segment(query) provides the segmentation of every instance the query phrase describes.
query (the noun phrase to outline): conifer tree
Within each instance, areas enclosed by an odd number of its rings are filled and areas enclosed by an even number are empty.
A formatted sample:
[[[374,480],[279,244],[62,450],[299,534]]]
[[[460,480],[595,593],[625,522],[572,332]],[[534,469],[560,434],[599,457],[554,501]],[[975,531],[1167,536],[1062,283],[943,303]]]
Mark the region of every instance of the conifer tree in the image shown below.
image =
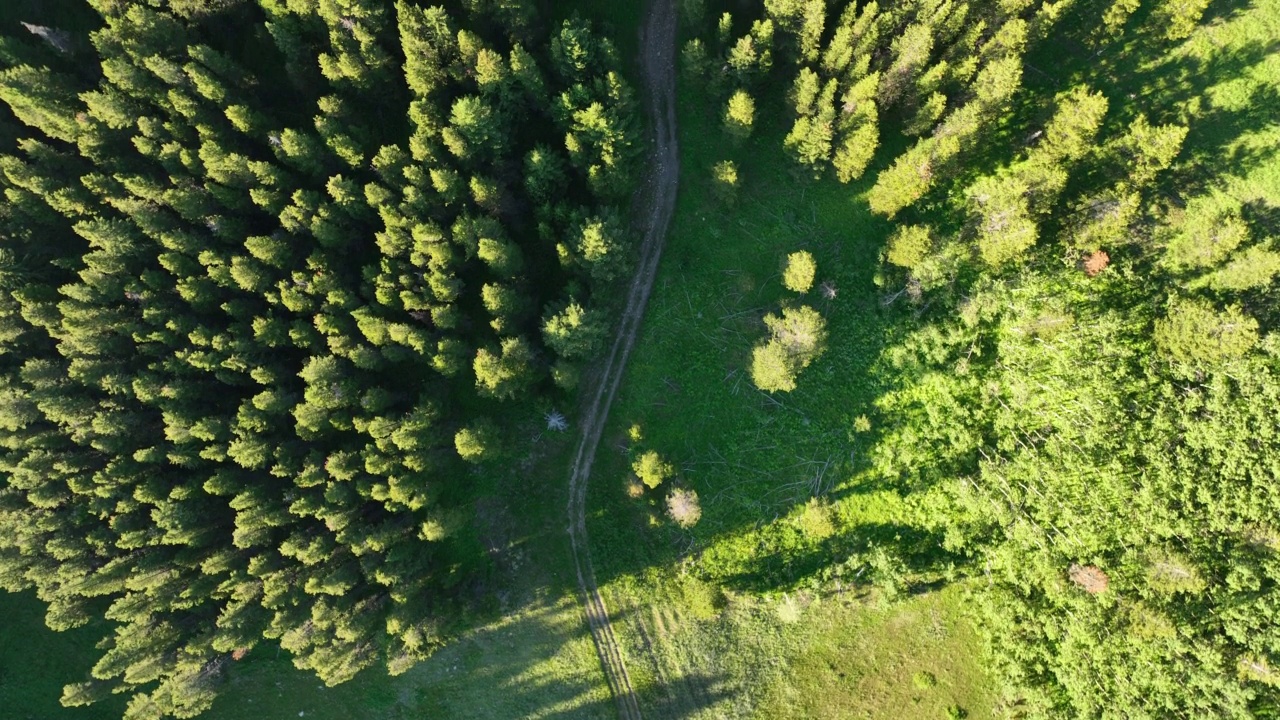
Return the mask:
[[[102,73],[62,75],[25,59],[0,75],[0,97],[19,123],[18,155],[0,157],[0,178],[8,203],[0,214],[0,236],[24,244],[43,233],[38,273],[0,252],[0,344],[8,357],[0,365],[0,584],[15,591],[32,588],[49,604],[48,623],[66,629],[102,615],[119,625],[86,681],[65,688],[65,704],[89,704],[114,693],[129,694],[129,717],[193,716],[211,704],[234,654],[271,639],[330,684],[379,662],[401,672],[439,646],[450,584],[440,562],[464,516],[440,500],[457,463],[494,453],[496,430],[457,393],[527,401],[535,390],[540,347],[525,339],[541,328],[531,308],[569,292],[551,272],[546,287],[531,287],[521,273],[554,264],[546,237],[569,238],[580,309],[621,275],[629,247],[609,200],[629,194],[632,100],[611,45],[583,22],[568,23],[553,44],[521,8],[479,2],[462,24],[438,8],[355,0],[309,2],[125,4],[99,0],[103,26],[75,48],[77,62],[101,65]],[[215,33],[225,19],[251,25],[263,17],[287,68],[279,77],[253,77]],[[585,362],[606,319],[586,310],[557,322],[559,348]],[[541,125],[578,139],[574,152],[548,149]],[[519,41],[488,32],[490,21],[513,29]],[[528,159],[529,182],[510,171]]]
[[[755,103],[751,96],[743,90],[738,90],[729,99],[722,122],[725,130],[736,142],[740,143],[750,136],[753,128],[755,113]]]

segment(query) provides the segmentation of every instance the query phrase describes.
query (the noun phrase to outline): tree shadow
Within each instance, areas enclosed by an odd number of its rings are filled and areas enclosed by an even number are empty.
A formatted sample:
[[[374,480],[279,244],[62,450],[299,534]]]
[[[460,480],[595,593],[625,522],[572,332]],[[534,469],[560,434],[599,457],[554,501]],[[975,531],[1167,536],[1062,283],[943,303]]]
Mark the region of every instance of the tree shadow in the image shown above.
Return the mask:
[[[1272,83],[1247,81],[1252,73],[1265,78],[1265,62],[1280,49],[1279,38],[1254,39],[1226,50],[1217,39],[1212,53],[1192,52],[1184,42],[1166,40],[1144,10],[1122,38],[1098,42],[1087,37],[1091,15],[1102,11],[1091,2],[1075,6],[1057,26],[1060,30],[1029,54],[1028,66],[1053,68],[1050,74],[1037,69],[1026,77],[1030,86],[1058,92],[1084,82],[1110,99],[1109,122],[1114,133],[1141,113],[1153,122],[1185,124],[1190,128],[1175,168],[1161,179],[1162,187],[1196,191],[1226,169],[1237,176],[1274,158],[1278,148],[1236,144],[1246,134],[1271,127],[1280,111],[1280,90]],[[1199,26],[1211,33],[1216,26],[1235,21],[1255,6],[1253,0],[1228,0],[1212,4]]]
[[[247,717],[361,718],[393,720],[428,717],[459,717],[500,720],[515,718],[580,719],[617,717],[617,703],[594,669],[598,661],[576,596],[561,596],[557,599],[542,599],[510,612],[503,620],[469,631],[402,675],[389,678],[381,668],[371,668],[349,683],[325,689],[312,674],[291,668],[286,653],[262,647],[233,668],[227,689],[206,717],[210,720],[228,720]],[[699,670],[681,681],[702,690],[682,699],[682,710],[692,715],[713,707],[727,697],[722,680]],[[658,697],[650,707],[666,707]],[[682,717],[687,715],[659,713],[659,717]]]

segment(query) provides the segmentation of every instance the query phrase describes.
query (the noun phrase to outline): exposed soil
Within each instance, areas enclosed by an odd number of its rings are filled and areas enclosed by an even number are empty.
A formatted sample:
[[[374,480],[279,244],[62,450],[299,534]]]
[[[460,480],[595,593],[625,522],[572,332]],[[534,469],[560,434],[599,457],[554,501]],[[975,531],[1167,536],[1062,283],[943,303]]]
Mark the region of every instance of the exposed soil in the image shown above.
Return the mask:
[[[607,679],[624,720],[638,720],[641,716],[621,649],[613,631],[606,607],[598,589],[585,524],[585,499],[590,474],[608,414],[640,326],[655,277],[660,255],[675,207],[679,173],[675,104],[675,54],[676,16],[674,0],[651,0],[641,32],[641,70],[645,103],[649,115],[653,143],[646,185],[639,194],[635,211],[642,233],[639,262],[612,347],[597,375],[594,390],[588,389],[589,398],[581,420],[581,431],[570,475],[568,510],[570,539],[589,626]]]

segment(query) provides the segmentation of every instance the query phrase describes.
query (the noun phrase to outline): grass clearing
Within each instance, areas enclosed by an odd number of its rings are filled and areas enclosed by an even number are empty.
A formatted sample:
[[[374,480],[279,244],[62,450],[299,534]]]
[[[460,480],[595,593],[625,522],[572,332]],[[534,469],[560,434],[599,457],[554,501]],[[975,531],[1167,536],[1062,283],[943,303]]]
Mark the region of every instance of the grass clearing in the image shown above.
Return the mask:
[[[565,717],[592,718],[606,716],[614,704],[607,687],[598,678],[597,661],[590,637],[582,630],[581,616],[575,596],[539,600],[460,638],[402,676],[393,678],[376,668],[343,685],[326,689],[314,676],[291,668],[286,655],[274,656],[275,650],[263,648],[261,659],[250,658],[233,674],[229,688],[207,716],[212,720],[228,720],[251,717],[275,718],[300,717],[339,720],[354,718],[402,720],[430,717],[462,717],[491,719]]]
[[[55,634],[44,626],[45,605],[31,592],[13,594],[0,592],[0,615],[4,620],[0,625],[0,708],[4,717],[13,720],[118,720],[125,707],[124,699],[113,699],[89,707],[63,708],[59,702],[64,684],[81,681],[98,656],[94,646],[99,633],[90,627]]]
[[[963,593],[958,586],[883,605],[864,589],[815,579],[820,571],[876,544],[904,546],[930,558],[937,543],[922,526],[914,498],[873,478],[865,456],[878,434],[875,402],[890,380],[879,373],[882,355],[896,340],[898,308],[883,308],[873,278],[890,223],[871,215],[863,197],[878,169],[851,186],[808,179],[782,151],[786,111],[779,96],[758,97],[757,131],[742,147],[733,149],[702,89],[685,87],[680,94],[681,188],[677,212],[641,334],[613,411],[592,481],[588,522],[597,568],[630,656],[630,672],[647,714],[657,717],[904,717],[943,717],[953,704],[974,718],[990,717],[995,692],[984,668],[980,641],[962,613]],[[800,374],[795,392],[766,397],[750,381],[750,349],[766,332],[761,318],[795,295],[782,286],[783,259],[800,249],[810,251],[818,263],[814,288],[798,299],[826,316],[829,341],[826,353]],[[677,465],[680,477],[634,501],[626,495],[631,456],[652,448]],[[664,517],[664,496],[674,485],[693,489],[701,498],[702,520],[687,532]],[[723,159],[737,163],[741,186],[732,205],[717,199],[711,168]],[[919,672],[934,679],[927,693],[912,682]],[[631,426],[639,426],[641,441],[628,439]],[[836,291],[830,298],[819,289],[824,283]]]
[[[964,615],[965,589],[953,585],[944,590],[917,597],[897,606],[878,610],[832,602],[816,603],[803,612],[798,653],[789,658],[791,681],[770,687],[762,700],[758,716],[768,718],[806,717],[815,720],[858,718],[893,720],[901,717],[944,720],[953,707],[972,720],[994,717],[993,699],[997,691],[992,679],[971,658],[979,641]]]
[[[984,670],[983,642],[965,618],[963,587],[947,586],[949,560],[928,528],[921,495],[877,480],[865,460],[882,432],[904,423],[901,418],[878,416],[876,401],[886,389],[913,379],[890,376],[882,361],[915,325],[901,308],[884,308],[872,280],[889,223],[869,215],[862,196],[880,166],[852,186],[804,181],[780,148],[786,111],[776,97],[758,97],[757,132],[741,149],[733,149],[701,87],[681,93],[682,185],[678,211],[642,333],[618,399],[592,485],[590,529],[600,573],[633,656],[632,674],[651,715],[686,717],[946,717],[953,706],[974,718],[992,716],[998,688]],[[999,132],[1012,138],[1043,119],[1047,109],[1032,101],[1085,81],[1111,98],[1112,113],[1126,123],[1142,110],[1155,122],[1184,122],[1191,126],[1179,166],[1180,184],[1197,194],[1228,193],[1274,229],[1280,166],[1276,161],[1280,83],[1275,24],[1280,1],[1256,0],[1216,5],[1204,27],[1175,48],[1130,37],[1099,55],[1066,35],[1049,40],[1031,58],[1022,108]],[[788,296],[780,279],[783,256],[807,249],[817,258],[817,282],[832,281],[836,298],[803,297],[828,318],[829,351],[801,374],[797,391],[770,399],[754,389],[748,376],[750,347],[766,333],[760,318]],[[863,603],[806,605],[806,597],[830,597],[832,579],[819,571],[876,548],[894,548],[912,570],[923,570],[944,588],[886,607]],[[680,467],[680,477],[634,501],[625,494],[630,454],[652,448]],[[702,500],[702,522],[681,532],[663,515],[663,498],[672,485],[692,488]],[[716,201],[710,173],[720,160],[735,160],[742,185],[732,206]],[[1221,176],[1224,161],[1230,166],[1225,183],[1182,182],[1187,178]],[[973,160],[974,172],[1005,160],[984,155]],[[639,426],[643,441],[627,439],[631,426]],[[896,147],[880,152],[881,167]],[[900,142],[887,127],[885,142]]]

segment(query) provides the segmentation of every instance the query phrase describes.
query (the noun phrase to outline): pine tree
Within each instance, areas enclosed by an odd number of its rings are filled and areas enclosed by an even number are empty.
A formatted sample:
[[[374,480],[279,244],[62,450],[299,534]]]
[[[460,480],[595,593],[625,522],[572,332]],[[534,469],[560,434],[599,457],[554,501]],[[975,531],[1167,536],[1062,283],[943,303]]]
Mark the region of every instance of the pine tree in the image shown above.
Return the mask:
[[[722,121],[725,131],[739,144],[751,135],[755,114],[755,103],[751,96],[743,90],[738,90],[729,99]]]
[[[975,218],[975,228],[979,252],[984,261],[992,265],[1000,265],[1016,258],[1036,243],[1039,229],[1031,217],[1027,202],[1027,187],[1014,177],[986,177],[972,184],[966,192]]]
[[[570,360],[577,360],[595,355],[602,345],[607,331],[604,319],[599,312],[585,309],[575,302],[571,302],[556,312],[550,312],[545,316],[542,330],[545,341],[560,357]]]
[[[532,379],[532,352],[524,340],[518,337],[502,339],[499,350],[495,352],[484,347],[478,350],[474,360],[477,388],[482,396],[500,399],[512,399],[525,388]]]

